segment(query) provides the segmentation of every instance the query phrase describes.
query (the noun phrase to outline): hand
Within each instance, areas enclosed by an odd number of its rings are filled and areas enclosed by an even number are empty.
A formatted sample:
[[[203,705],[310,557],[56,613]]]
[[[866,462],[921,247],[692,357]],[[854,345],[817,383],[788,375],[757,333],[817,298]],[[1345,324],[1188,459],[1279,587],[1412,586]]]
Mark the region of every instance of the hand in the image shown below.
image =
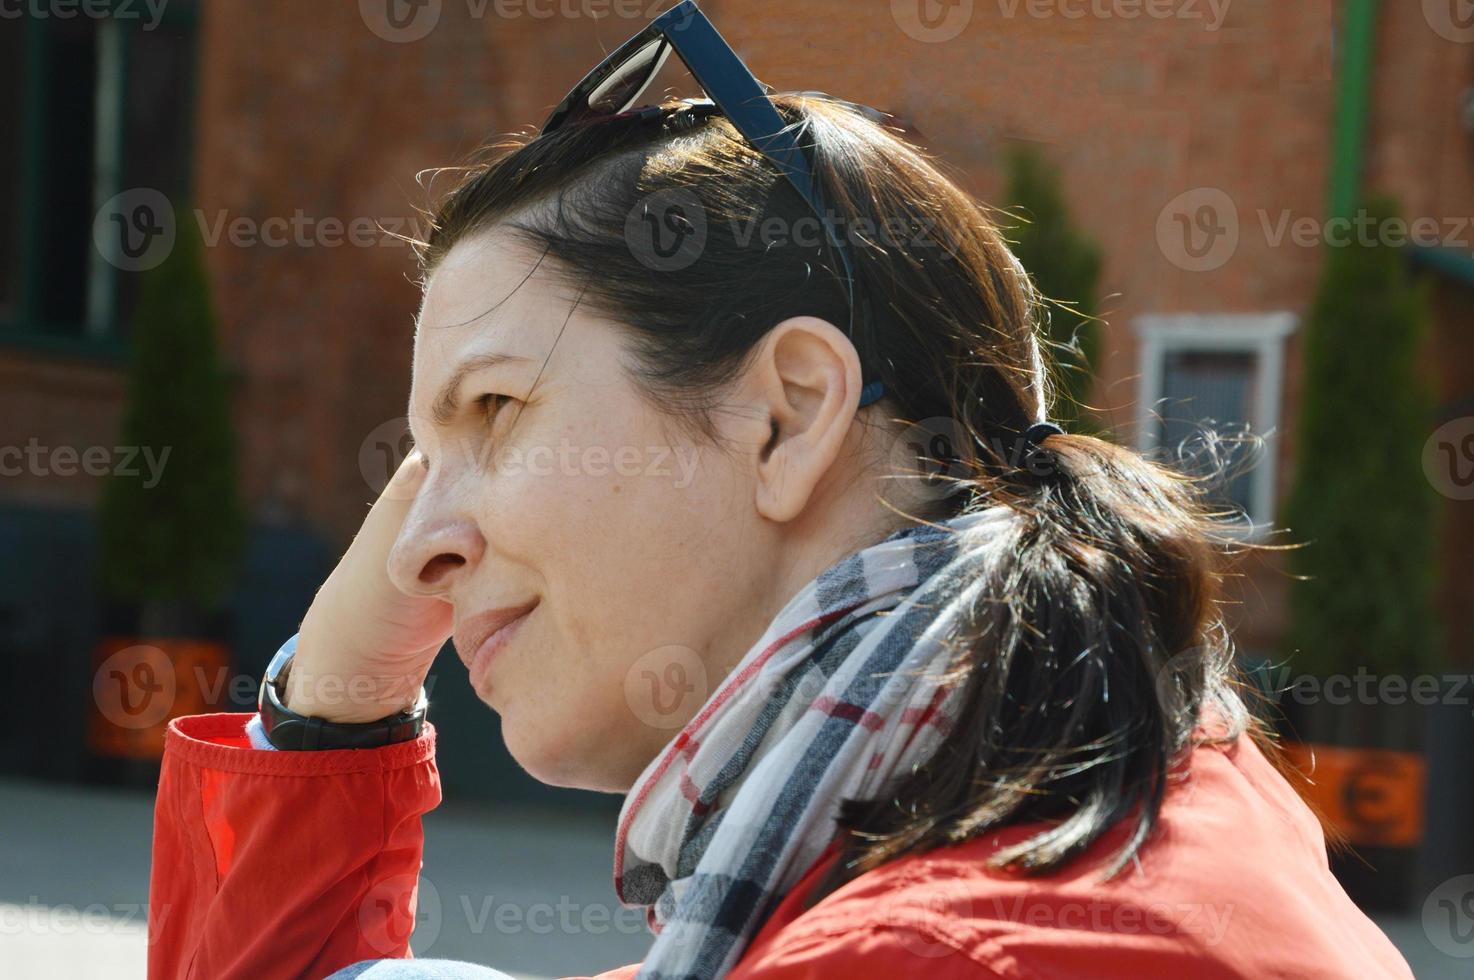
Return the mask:
[[[453,630],[453,607],[442,599],[407,595],[393,586],[388,571],[389,554],[426,473],[422,454],[417,449],[407,456],[369,512],[347,552],[319,590],[301,625],[297,649],[285,682],[286,706],[297,714],[343,723],[372,722],[412,707],[435,656]]]

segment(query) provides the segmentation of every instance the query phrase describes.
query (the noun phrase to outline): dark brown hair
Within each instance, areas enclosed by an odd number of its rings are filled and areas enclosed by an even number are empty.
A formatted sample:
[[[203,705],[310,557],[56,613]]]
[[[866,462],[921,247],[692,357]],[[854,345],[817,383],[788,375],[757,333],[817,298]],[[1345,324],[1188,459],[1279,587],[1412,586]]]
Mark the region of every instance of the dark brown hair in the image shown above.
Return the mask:
[[[863,112],[826,99],[784,94],[775,103],[814,157],[818,180],[851,245],[859,295],[852,336],[866,376],[883,379],[887,397],[863,411],[899,424],[946,418],[964,436],[947,463],[957,489],[916,519],[930,520],[1002,503],[1018,512],[1007,545],[964,558],[976,594],[953,668],[968,691],[963,715],[933,759],[878,799],[847,801],[841,816],[845,854],[821,892],[892,857],[957,842],[1000,827],[1039,822],[1044,829],[996,855],[995,865],[1035,873],[1054,870],[1124,820],[1130,831],[1107,871],[1119,871],[1151,833],[1174,766],[1198,739],[1234,737],[1252,727],[1233,680],[1232,655],[1218,612],[1223,547],[1196,483],[1113,443],[1084,434],[1052,435],[1023,466],[1021,434],[1046,415],[1051,397],[1039,339],[1040,299],[983,206],[964,193],[927,155]],[[705,118],[671,106],[660,116],[628,115],[498,144],[470,168],[434,212],[420,251],[426,273],[461,239],[496,225],[511,227],[586,291],[586,300],[628,328],[637,382],[659,408],[710,436],[710,415],[764,333],[789,316],[812,315],[847,326],[850,308],[830,246],[818,235],[810,210],[785,179],[720,116]],[[649,228],[696,247],[661,253]],[[792,230],[775,239],[763,228]]]

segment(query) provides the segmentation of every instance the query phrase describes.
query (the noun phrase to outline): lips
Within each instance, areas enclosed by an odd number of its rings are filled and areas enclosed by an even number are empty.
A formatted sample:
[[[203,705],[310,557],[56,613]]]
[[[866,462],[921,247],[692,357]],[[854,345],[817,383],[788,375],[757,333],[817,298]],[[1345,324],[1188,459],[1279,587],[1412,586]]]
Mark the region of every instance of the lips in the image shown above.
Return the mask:
[[[469,618],[457,628],[454,638],[454,645],[459,657],[468,668],[472,667],[479,651],[499,630],[519,620],[535,608],[540,600],[535,599],[517,606],[503,607],[484,611]]]
[[[469,671],[472,687],[479,691],[486,672],[486,666],[532,611],[537,608],[539,599],[517,606],[506,606],[477,613],[455,630],[455,651]]]

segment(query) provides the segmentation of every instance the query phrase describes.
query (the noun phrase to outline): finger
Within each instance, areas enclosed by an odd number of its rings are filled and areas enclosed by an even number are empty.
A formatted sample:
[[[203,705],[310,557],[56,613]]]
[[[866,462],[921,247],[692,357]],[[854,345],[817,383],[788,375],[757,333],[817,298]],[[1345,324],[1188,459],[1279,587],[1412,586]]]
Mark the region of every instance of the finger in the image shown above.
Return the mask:
[[[417,447],[407,454],[382,492],[378,500],[382,501],[387,498],[394,501],[404,502],[412,500],[417,493],[427,472],[427,459],[421,450]]]
[[[423,483],[427,472],[424,456],[417,449],[406,456],[370,510],[353,542],[352,547],[361,550],[370,549],[379,554],[388,554]]]

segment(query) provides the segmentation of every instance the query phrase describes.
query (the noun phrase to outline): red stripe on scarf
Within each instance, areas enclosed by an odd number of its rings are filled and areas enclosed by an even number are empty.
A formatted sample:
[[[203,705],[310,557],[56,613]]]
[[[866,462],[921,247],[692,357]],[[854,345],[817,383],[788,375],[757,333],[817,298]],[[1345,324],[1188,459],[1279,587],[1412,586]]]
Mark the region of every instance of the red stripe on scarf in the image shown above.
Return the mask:
[[[839,618],[853,609],[854,605],[834,610],[800,625],[776,640],[740,672],[728,678],[721,689],[683,729],[663,754],[649,778],[644,780],[638,793],[617,829],[614,858],[614,876],[617,892],[623,876],[623,857],[628,830],[634,816],[643,805],[649,793],[687,744],[695,741],[694,737],[704,723],[752,676],[757,673],[771,656],[794,638],[809,630]]]
[[[857,723],[872,731],[880,731],[884,726],[884,719],[874,712],[851,703],[840,701],[830,696],[823,696],[813,702],[811,709],[822,712],[828,715]]]

